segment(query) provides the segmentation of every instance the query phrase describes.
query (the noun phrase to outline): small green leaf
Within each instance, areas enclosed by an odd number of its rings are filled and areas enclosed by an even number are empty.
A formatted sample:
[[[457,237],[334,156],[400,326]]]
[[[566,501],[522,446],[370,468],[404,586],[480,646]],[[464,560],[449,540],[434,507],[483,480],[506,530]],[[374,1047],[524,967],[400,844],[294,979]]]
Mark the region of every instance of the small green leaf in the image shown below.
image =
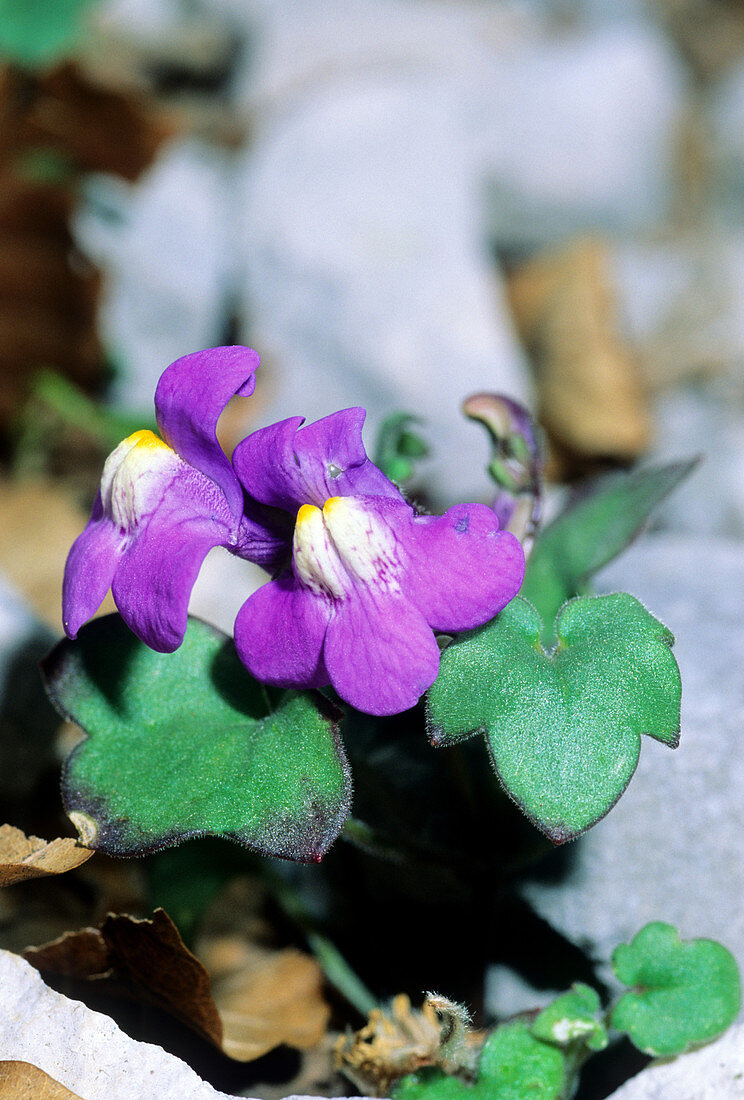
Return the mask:
[[[405,482],[413,476],[416,460],[426,457],[429,452],[428,444],[412,426],[422,423],[419,418],[406,412],[396,412],[386,418],[379,429],[376,442],[374,462],[389,478],[397,483]]]
[[[0,56],[25,66],[33,67],[51,64],[70,53],[78,43],[83,33],[83,16],[95,0],[0,0]]]
[[[622,794],[636,768],[640,750],[640,737],[643,732],[674,747],[678,744],[681,687],[678,668],[671,652],[672,634],[630,595],[575,598],[564,606],[556,622],[558,645],[551,654],[540,646],[541,620],[532,606],[518,596],[489,624],[462,635],[442,652],[439,676],[427,695],[427,721],[431,742],[437,746],[452,745],[476,732],[484,733],[496,772],[507,793],[536,825],[557,843],[573,838],[603,817]]]
[[[621,983],[636,989],[620,998],[611,1016],[611,1026],[627,1034],[636,1047],[653,1056],[671,1056],[716,1038],[734,1021],[741,1007],[741,982],[736,961],[728,950],[716,942],[704,939],[682,941],[673,926],[658,921],[645,926],[629,944],[619,946],[612,955],[612,966]]]
[[[285,692],[275,712],[268,714],[266,693],[239,662],[230,639],[205,623],[191,619],[183,645],[173,654],[155,653],[133,636],[117,614],[87,624],[77,642],[63,641],[52,652],[43,665],[49,694],[60,712],[79,724],[89,736],[68,757],[62,784],[65,808],[89,845],[114,856],[142,855],[196,836],[222,836],[264,854],[302,861],[320,860],[339,833],[350,807],[350,777],[332,708],[315,693]]]
[[[560,1050],[537,1039],[531,1034],[527,1024],[520,1021],[500,1026],[493,1031],[487,1039],[480,1057],[477,1080],[473,1086],[436,1070],[424,1070],[401,1079],[394,1088],[392,1094],[394,1100],[558,1100],[563,1095],[566,1082],[566,1062]]]
[[[571,990],[561,995],[538,1014],[531,1026],[532,1035],[543,1041],[565,1046],[575,1043],[585,1046],[590,1050],[597,1051],[604,1049],[608,1042],[607,1030],[604,1024],[597,1016],[601,1009],[599,996],[594,989],[582,983],[575,983]]]
[[[548,629],[551,625],[560,607],[569,598],[581,594],[588,579],[622,552],[639,532],[653,510],[696,465],[696,459],[609,477],[588,497],[571,506],[540,533],[528,562],[521,594],[535,606]]]

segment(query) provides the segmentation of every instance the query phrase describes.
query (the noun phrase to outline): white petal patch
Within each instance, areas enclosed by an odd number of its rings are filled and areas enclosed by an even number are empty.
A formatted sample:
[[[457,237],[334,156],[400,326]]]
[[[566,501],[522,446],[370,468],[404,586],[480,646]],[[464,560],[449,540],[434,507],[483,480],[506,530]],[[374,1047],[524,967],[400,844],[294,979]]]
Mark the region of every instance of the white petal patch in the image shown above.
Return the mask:
[[[132,532],[141,518],[151,512],[180,466],[186,465],[174,451],[151,431],[143,430],[127,437],[109,456],[105,464],[101,481],[101,493],[104,510],[123,532]]]
[[[360,501],[349,497],[330,497],[321,509],[311,505],[303,505],[298,513],[293,546],[295,573],[310,589],[340,598],[347,594],[360,582],[368,587],[384,588],[390,591],[398,589],[397,575],[399,563],[395,536],[390,527]]]

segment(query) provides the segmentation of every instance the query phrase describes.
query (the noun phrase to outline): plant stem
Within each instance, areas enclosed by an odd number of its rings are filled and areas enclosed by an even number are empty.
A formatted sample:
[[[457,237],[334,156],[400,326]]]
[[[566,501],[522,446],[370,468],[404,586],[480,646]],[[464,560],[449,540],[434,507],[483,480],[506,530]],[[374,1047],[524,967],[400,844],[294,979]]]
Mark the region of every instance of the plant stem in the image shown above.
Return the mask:
[[[270,874],[268,878],[272,893],[283,910],[300,928],[328,980],[362,1016],[367,1016],[372,1009],[376,1007],[378,1002],[330,939],[317,931],[297,891],[278,875]]]

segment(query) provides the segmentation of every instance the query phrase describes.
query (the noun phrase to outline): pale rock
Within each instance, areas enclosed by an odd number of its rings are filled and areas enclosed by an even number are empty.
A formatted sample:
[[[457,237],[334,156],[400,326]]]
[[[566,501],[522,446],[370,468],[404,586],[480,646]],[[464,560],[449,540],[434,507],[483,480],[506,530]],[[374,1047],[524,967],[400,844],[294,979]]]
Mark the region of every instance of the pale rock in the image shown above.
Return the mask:
[[[221,547],[215,547],[207,556],[202,566],[192,592],[189,604],[189,613],[211,624],[231,636],[236,616],[242,605],[254,591],[269,579],[267,573],[255,565],[229,553]]]
[[[38,972],[19,956],[0,949],[0,987],[3,993],[0,1009],[0,1060],[20,1060],[39,1067],[56,1081],[87,1100],[160,1100],[165,1096],[182,1100],[233,1100],[228,1094],[215,1090],[182,1061],[157,1046],[131,1039],[110,1018],[60,994],[46,986]],[[290,1096],[285,1100],[317,1100],[311,1097]]]
[[[740,62],[713,86],[707,100],[709,110],[708,117],[712,142],[712,163],[716,195],[727,213],[737,215],[740,220],[744,207],[744,63]]]
[[[78,245],[104,272],[104,288],[98,323],[102,337],[120,372],[111,398],[124,407],[151,413],[156,382],[167,365],[181,355],[222,342],[227,297],[232,280],[229,218],[225,216],[230,191],[225,155],[195,139],[173,142],[162,149],[152,166],[135,185],[104,175],[89,177],[72,227]]]
[[[641,23],[549,42],[540,23],[484,4],[410,3],[388,0],[257,3],[246,8],[255,38],[255,58],[235,101],[249,105],[258,121],[258,140],[245,159],[237,213],[242,222],[245,300],[252,338],[272,355],[277,389],[270,415],[284,418],[299,409],[313,419],[341,405],[364,404],[373,429],[392,407],[408,409],[427,420],[436,453],[426,470],[438,496],[472,495],[481,485],[482,448],[475,432],[463,428],[457,407],[468,393],[486,389],[524,398],[528,384],[497,271],[490,271],[484,248],[488,233],[500,247],[539,246],[555,236],[601,224],[614,229],[641,225],[664,217],[672,144],[670,134],[682,91],[679,70],[660,37]],[[487,182],[491,190],[489,227],[482,195]]]
[[[740,394],[718,393],[712,387],[698,388],[687,387],[658,396],[655,405],[656,437],[650,461],[661,462],[696,455],[701,459],[698,467],[658,510],[655,522],[671,531],[692,535],[744,539],[744,400]]]
[[[644,538],[600,575],[600,591],[627,591],[637,596],[676,636],[674,651],[683,677],[681,743],[676,752],[644,736],[638,769],[623,797],[604,819],[573,845],[568,873],[558,882],[530,882],[523,887],[523,894],[541,916],[569,940],[587,949],[593,959],[608,960],[617,943],[628,941],[647,921],[660,920],[677,925],[683,938],[704,937],[722,941],[744,964],[744,845],[744,757],[740,749],[744,727],[744,557],[740,543],[704,538],[663,535]]]
[[[651,1065],[611,1094],[610,1100],[741,1100],[744,1096],[744,1025],[740,1024],[733,1027],[715,1042],[698,1050],[670,1060]]]
[[[216,321],[215,278],[192,295],[212,268],[202,254],[218,213],[224,223],[211,240],[227,247],[236,277],[242,337],[265,357],[262,392],[271,394],[267,420],[302,413],[312,419],[346,405],[368,407],[370,433],[390,410],[407,409],[428,421],[434,454],[426,470],[438,503],[483,491],[484,446],[477,429],[463,424],[457,406],[468,393],[485,389],[523,398],[530,393],[524,361],[488,247],[540,247],[557,236],[590,228],[636,229],[665,216],[673,126],[685,84],[670,50],[651,24],[632,12],[557,34],[558,6],[547,4],[388,0],[205,0],[194,9],[172,3],[142,25],[160,41],[169,17],[181,34],[183,21],[209,14],[243,45],[229,91],[234,110],[248,121],[257,140],[236,166],[230,203],[178,213],[178,206],[202,186],[173,179],[154,232],[140,238],[136,286],[109,267],[109,296],[103,326],[124,361],[148,377],[191,343],[191,350],[208,342],[209,317]],[[122,28],[136,19],[137,0],[109,0],[100,18]],[[173,239],[177,256],[192,253],[189,265],[164,263]],[[159,264],[162,287],[150,274]],[[151,175],[166,171],[165,157]]]
[[[668,215],[676,153],[675,134],[686,93],[685,77],[666,40],[648,24],[631,21],[556,36],[550,41],[529,43],[505,57],[494,58],[472,94],[470,130],[488,186],[488,224],[493,241],[502,248],[538,249],[555,240],[588,232],[628,234],[663,224]]]

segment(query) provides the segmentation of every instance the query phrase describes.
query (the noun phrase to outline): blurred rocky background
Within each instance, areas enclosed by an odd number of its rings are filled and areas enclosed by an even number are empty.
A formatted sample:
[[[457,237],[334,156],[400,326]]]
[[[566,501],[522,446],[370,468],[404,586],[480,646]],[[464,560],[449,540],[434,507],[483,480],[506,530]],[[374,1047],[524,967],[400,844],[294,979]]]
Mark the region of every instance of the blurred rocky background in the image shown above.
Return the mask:
[[[634,592],[676,632],[684,689],[682,746],[673,765],[647,745],[636,782],[609,819],[523,886],[539,960],[541,922],[593,963],[648,918],[676,922],[684,936],[717,935],[744,959],[744,820],[739,745],[744,726],[741,666],[744,598],[744,6],[734,0],[67,0],[0,0],[0,762],[2,819],[47,836],[68,833],[54,789],[61,750],[56,721],[35,680],[35,661],[60,631],[59,598],[64,558],[90,507],[104,457],[125,434],[152,421],[152,394],[160,371],[179,355],[217,343],[241,342],[258,348],[263,361],[256,397],[228,409],[221,427],[226,448],[264,422],[302,413],[311,420],[349,404],[367,407],[369,447],[385,414],[399,409],[421,417],[431,450],[417,485],[435,505],[488,497],[486,440],[458,411],[474,391],[503,391],[532,404],[544,425],[555,496],[581,491],[582,479],[634,463],[701,455],[696,473],[665,504],[650,534],[607,575],[606,585]],[[18,950],[91,921],[92,908],[135,911],[142,892],[135,871],[120,879],[108,867],[55,894],[55,910],[7,891],[0,895],[0,944]],[[192,609],[226,629],[258,575],[220,552],[208,561]],[[536,968],[499,965],[489,976],[487,1008],[504,1014],[536,1001]]]

